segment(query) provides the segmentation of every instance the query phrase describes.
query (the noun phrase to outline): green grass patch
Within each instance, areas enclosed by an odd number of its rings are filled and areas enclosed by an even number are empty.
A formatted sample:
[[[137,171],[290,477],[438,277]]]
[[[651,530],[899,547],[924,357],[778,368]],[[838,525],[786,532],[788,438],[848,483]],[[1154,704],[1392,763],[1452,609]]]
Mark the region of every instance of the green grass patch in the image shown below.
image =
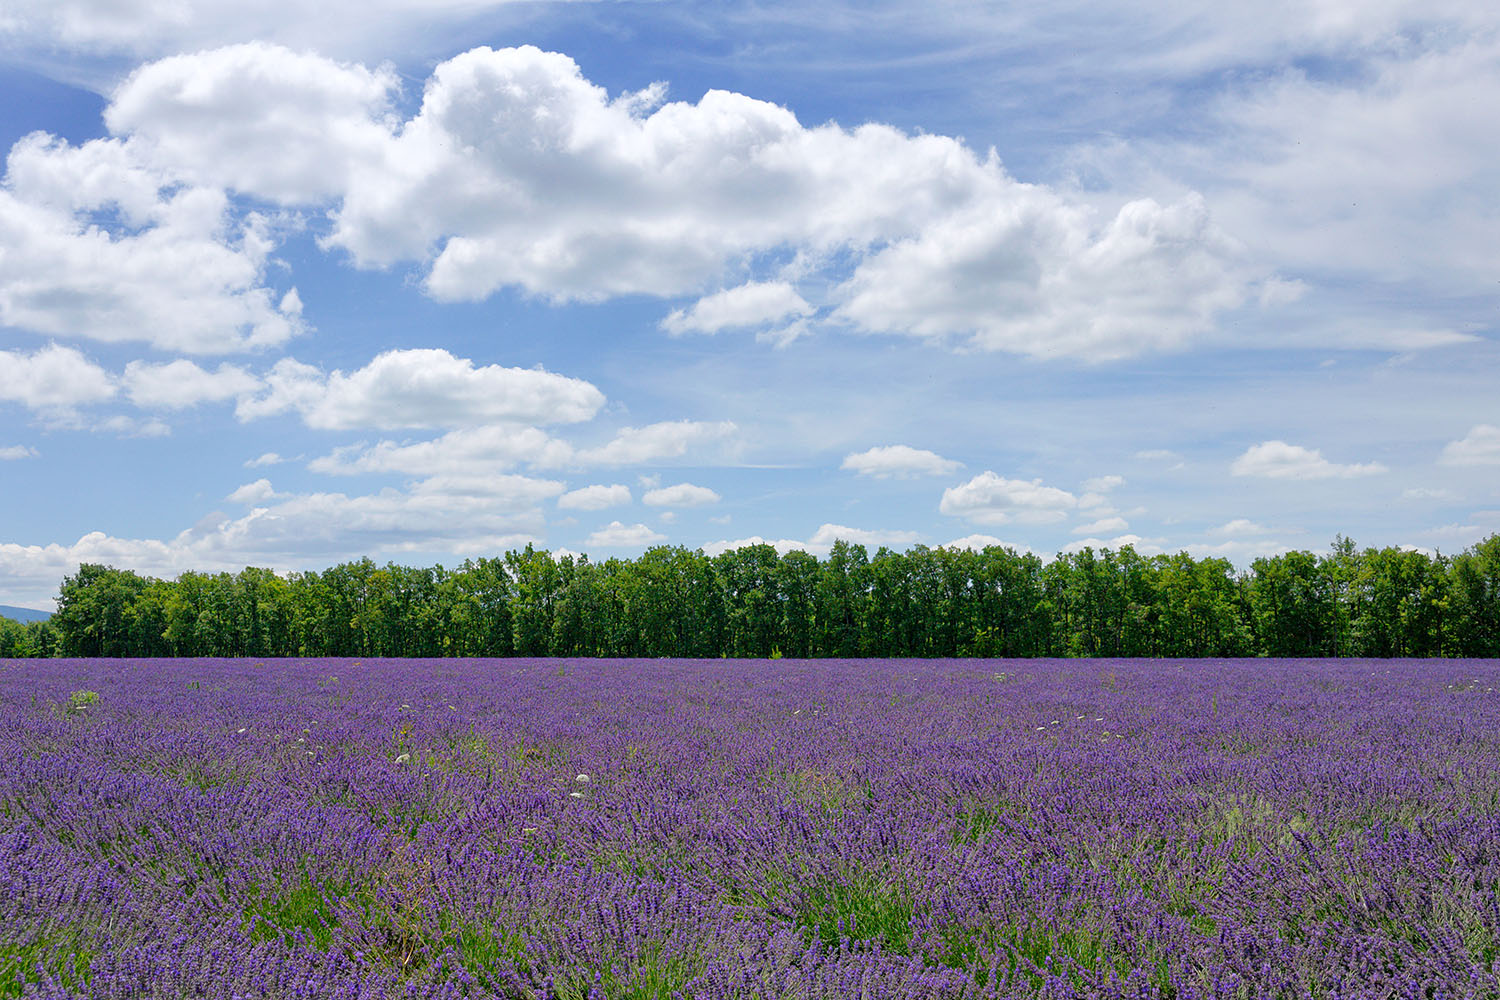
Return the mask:
[[[627,965],[613,964],[607,969],[599,969],[592,977],[586,969],[568,973],[553,982],[554,995],[560,1000],[588,1000],[596,984],[607,1000],[674,1000],[701,971],[701,961],[681,955],[663,956],[661,944],[653,943],[642,950],[641,954]]]
[[[255,772],[252,766],[240,765],[226,759],[214,757],[188,757],[163,764],[158,773],[175,783],[203,791],[224,786],[242,786],[252,778]]]
[[[766,783],[809,809],[831,816],[841,815],[849,809],[862,808],[867,811],[873,808],[874,796],[870,782],[849,777],[828,769],[806,768],[783,770],[772,768],[766,772]]]
[[[328,950],[337,926],[338,898],[351,898],[353,890],[349,885],[327,888],[315,882],[304,872],[289,886],[283,886],[253,900],[243,909],[244,916],[251,929],[250,938],[257,941],[283,940],[288,946],[294,945],[299,936],[321,950]]]
[[[40,932],[34,939],[23,941],[0,941],[0,998],[18,998],[25,995],[28,984],[40,982],[39,968],[68,988],[83,991],[88,983],[93,951],[83,943],[77,933],[67,929]]]
[[[990,985],[991,968],[997,966],[1010,976],[1010,983],[1040,990],[1051,977],[1060,977],[1081,995],[1088,994],[1091,988],[1113,976],[1123,980],[1140,968],[1164,998],[1175,995],[1171,982],[1171,956],[1164,952],[1133,956],[1112,930],[1095,920],[1064,926],[1023,921],[1006,924],[950,925],[937,930],[938,948],[933,951],[930,938],[924,961],[970,974],[980,986]]]
[[[843,937],[853,941],[876,943],[886,952],[902,955],[910,954],[911,922],[916,909],[909,896],[898,888],[877,878],[861,875],[853,878],[818,881],[804,888],[796,905],[796,921],[811,937],[827,947],[836,949]]]
[[[988,840],[992,832],[999,824],[1002,817],[1010,813],[1014,807],[1012,803],[1004,800],[996,800],[989,802],[970,804],[959,812],[950,833],[950,841],[954,846],[982,844]]]

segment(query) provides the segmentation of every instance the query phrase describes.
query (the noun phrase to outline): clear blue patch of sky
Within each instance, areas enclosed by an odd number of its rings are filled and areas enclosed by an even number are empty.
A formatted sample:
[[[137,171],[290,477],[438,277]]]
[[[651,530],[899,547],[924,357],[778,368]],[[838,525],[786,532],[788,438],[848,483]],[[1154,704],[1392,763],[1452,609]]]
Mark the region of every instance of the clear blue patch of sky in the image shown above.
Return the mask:
[[[31,70],[0,62],[0,93],[5,97],[0,103],[0,143],[7,152],[22,137],[37,130],[65,138],[74,145],[108,134],[101,117],[107,102],[103,97],[90,91],[51,79]]]

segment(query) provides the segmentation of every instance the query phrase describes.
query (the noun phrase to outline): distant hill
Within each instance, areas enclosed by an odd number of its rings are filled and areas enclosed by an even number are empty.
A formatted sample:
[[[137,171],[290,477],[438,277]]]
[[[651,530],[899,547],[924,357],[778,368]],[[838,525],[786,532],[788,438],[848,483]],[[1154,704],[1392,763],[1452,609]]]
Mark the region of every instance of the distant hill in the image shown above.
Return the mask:
[[[52,616],[52,612],[4,605],[0,605],[0,617],[8,618],[15,621],[24,622],[46,620]]]

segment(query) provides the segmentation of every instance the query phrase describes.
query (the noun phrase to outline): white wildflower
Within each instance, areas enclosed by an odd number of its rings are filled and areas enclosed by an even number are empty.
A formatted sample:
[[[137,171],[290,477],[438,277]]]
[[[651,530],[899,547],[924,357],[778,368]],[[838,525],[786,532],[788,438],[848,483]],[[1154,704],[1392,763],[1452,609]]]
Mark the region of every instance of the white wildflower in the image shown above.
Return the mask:
[[[411,755],[408,753],[404,753],[395,758],[395,763],[400,764],[406,763],[411,759]]]
[[[578,774],[575,779],[576,782],[580,784],[587,784],[592,780],[588,774]]]
[[[577,798],[584,798],[583,793],[578,791],[570,792],[570,797]]]

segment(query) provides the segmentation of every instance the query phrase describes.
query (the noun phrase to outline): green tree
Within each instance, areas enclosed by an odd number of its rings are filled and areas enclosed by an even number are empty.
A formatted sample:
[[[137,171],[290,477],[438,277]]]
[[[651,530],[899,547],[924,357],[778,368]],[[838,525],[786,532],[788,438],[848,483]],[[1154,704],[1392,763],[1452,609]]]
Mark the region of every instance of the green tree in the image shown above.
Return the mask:
[[[1251,632],[1240,612],[1238,584],[1232,564],[1221,558],[1194,559],[1186,552],[1156,557],[1159,598],[1154,609],[1159,618],[1155,655],[1178,657],[1228,657],[1244,655],[1252,646]]]
[[[512,655],[514,638],[511,617],[511,579],[501,558],[481,558],[466,561],[455,571],[439,582],[437,589],[445,608],[447,651],[450,655],[498,657]]]
[[[808,657],[813,655],[817,605],[817,590],[819,579],[819,566],[817,558],[804,551],[792,550],[781,557],[777,569],[776,587],[782,599],[782,619],[779,629],[782,640],[781,650],[787,657]]]
[[[57,632],[62,655],[76,657],[128,657],[134,653],[132,608],[137,597],[150,582],[132,572],[102,565],[84,563],[77,573],[63,578],[52,624]]]
[[[529,543],[523,552],[507,552],[503,563],[511,581],[510,617],[512,632],[512,648],[514,655],[531,657],[548,656],[553,624],[554,606],[560,592],[562,579],[556,563],[547,550],[536,550]]]
[[[870,574],[867,554],[863,545],[836,540],[827,559],[821,566],[816,587],[814,625],[816,638],[814,655],[847,658],[861,656],[862,634],[865,627],[870,601]]]
[[[1337,624],[1333,579],[1329,568],[1310,552],[1294,551],[1254,560],[1247,589],[1254,648],[1264,655],[1275,657],[1317,657],[1334,655]]]
[[[22,623],[8,618],[0,617],[0,658],[23,658],[32,656],[25,627]]]
[[[1361,578],[1367,598],[1359,629],[1361,655],[1381,657],[1437,656],[1442,651],[1443,623],[1449,606],[1448,590],[1449,578],[1442,557],[1430,558],[1421,552],[1385,548],[1363,552],[1361,563]]]
[[[1133,568],[1136,561],[1134,550],[1127,546],[1123,564],[1120,556],[1108,549],[1097,552],[1088,546],[1077,552],[1060,556],[1044,570],[1044,586],[1062,632],[1062,651],[1069,656],[1086,657],[1126,655],[1127,628],[1132,619],[1131,608],[1125,583],[1127,568]]]
[[[839,540],[825,559],[757,544],[713,557],[678,546],[656,546],[634,560],[613,558],[599,564],[532,548],[466,562],[454,571],[360,560],[287,576],[252,566],[234,574],[187,572],[167,582],[92,563],[62,581],[57,613],[49,623],[0,623],[0,655],[145,656],[544,656],[862,656],[1355,656],[1500,655],[1500,536],[1492,536],[1453,558],[1394,548],[1361,550],[1341,535],[1324,558],[1300,551],[1258,559],[1241,575],[1225,560],[1180,554],[1143,557],[1130,546],[1063,554],[1050,564],[1007,548],[879,550],[872,559],[863,547]]]
[[[726,628],[724,652],[733,657],[767,657],[781,645],[780,626],[783,618],[782,597],[780,590],[779,556],[772,545],[761,543],[727,551],[714,558],[713,562],[722,595]]]
[[[1492,535],[1454,558],[1448,568],[1448,591],[1451,601],[1451,611],[1445,624],[1447,649],[1454,654],[1465,657],[1500,658],[1500,535]]]
[[[1034,553],[1021,554],[1010,548],[990,546],[978,553],[974,561],[974,580],[976,599],[973,634],[960,649],[960,655],[1019,657],[1042,656],[1052,654],[1055,618],[1045,590],[1043,562]]]

